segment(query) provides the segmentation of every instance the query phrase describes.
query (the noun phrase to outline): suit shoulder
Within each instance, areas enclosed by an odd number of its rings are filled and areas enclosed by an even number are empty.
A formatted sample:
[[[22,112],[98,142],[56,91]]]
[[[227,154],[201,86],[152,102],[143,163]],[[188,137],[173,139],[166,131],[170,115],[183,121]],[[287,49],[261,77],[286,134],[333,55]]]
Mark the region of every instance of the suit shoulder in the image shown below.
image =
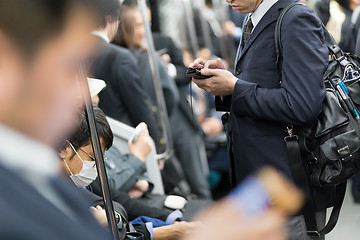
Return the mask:
[[[133,55],[131,51],[123,47],[121,47],[111,43],[112,44],[107,44],[107,46],[106,46],[108,54],[113,56],[116,60],[118,62],[136,64],[136,59],[134,55]]]
[[[314,10],[310,7],[304,4],[300,5],[297,5],[288,10],[288,11],[285,15],[283,21],[283,23],[292,22],[301,22],[305,23],[309,21],[315,21],[321,24],[321,20],[318,17]]]

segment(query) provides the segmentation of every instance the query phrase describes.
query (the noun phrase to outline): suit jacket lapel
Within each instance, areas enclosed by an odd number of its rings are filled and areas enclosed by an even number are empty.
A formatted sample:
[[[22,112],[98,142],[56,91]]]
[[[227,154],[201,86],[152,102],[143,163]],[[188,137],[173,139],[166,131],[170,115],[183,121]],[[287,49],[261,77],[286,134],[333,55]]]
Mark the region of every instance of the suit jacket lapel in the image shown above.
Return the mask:
[[[266,13],[254,29],[248,41],[242,50],[239,51],[239,55],[237,59],[236,60],[236,66],[238,63],[253,43],[259,35],[266,27],[272,23],[277,21],[279,15],[282,9],[292,2],[295,2],[292,0],[280,0],[272,6]]]

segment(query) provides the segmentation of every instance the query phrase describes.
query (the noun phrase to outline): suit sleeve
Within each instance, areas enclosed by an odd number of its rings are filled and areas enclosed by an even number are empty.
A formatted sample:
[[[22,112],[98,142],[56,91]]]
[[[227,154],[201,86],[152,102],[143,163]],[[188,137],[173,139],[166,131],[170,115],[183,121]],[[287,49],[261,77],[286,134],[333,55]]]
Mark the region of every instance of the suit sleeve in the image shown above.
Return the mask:
[[[134,56],[130,55],[128,58],[124,58],[119,54],[114,62],[117,66],[113,66],[115,77],[114,75],[114,79],[126,79],[123,81],[117,83],[116,88],[119,96],[127,109],[131,122],[135,126],[141,122],[145,122],[148,126],[150,134],[157,146],[160,146],[160,137],[157,125],[154,116],[151,111],[151,107],[149,97],[145,91],[141,88],[140,81],[139,69],[137,67],[138,65],[136,61]]]
[[[317,118],[321,111],[323,102],[325,95],[325,88],[323,80],[323,76],[328,64],[328,50],[324,42],[324,34],[320,20],[316,17],[314,12],[309,8],[305,6],[299,6],[291,9],[284,17],[281,32],[281,43],[283,47],[283,56],[282,81],[281,88],[275,89],[271,89],[261,88],[259,85],[239,79],[236,84],[231,104],[234,114],[238,117],[244,116],[269,120],[291,124],[311,124]]]

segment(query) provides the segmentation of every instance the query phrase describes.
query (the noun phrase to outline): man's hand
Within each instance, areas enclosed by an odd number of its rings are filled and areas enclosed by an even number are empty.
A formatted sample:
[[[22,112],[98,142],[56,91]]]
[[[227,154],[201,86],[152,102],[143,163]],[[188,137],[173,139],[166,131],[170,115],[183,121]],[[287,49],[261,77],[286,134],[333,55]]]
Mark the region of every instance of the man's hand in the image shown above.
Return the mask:
[[[138,180],[136,184],[128,191],[128,195],[132,198],[139,198],[143,196],[143,194],[149,190],[149,185],[148,181],[144,180]]]
[[[134,143],[132,143],[132,138],[129,139],[128,144],[131,155],[132,154],[138,158],[142,161],[145,162],[145,161],[147,157],[150,153],[152,149],[152,147],[150,141],[149,133],[147,128],[144,128],[140,134],[136,142]]]
[[[106,227],[108,226],[106,213],[104,209],[103,210],[101,206],[96,206],[96,208],[94,207],[90,207],[90,210],[95,218],[99,223],[101,226]]]
[[[238,79],[230,72],[226,70],[222,69],[205,69],[205,68],[201,70],[201,74],[205,76],[210,76],[210,78],[204,79],[194,79],[193,77],[193,82],[200,88],[216,96],[225,96],[232,95],[234,91],[235,85]]]
[[[219,58],[216,60],[209,60],[207,61],[201,58],[197,58],[192,64],[191,63],[189,67],[200,67],[206,69],[222,69],[226,70],[227,69],[225,65],[222,62],[220,58]]]
[[[197,231],[200,231],[202,227],[202,224],[198,222],[190,222],[192,223],[184,222],[176,222],[172,225],[166,226],[164,227],[154,228],[153,236],[154,240],[178,240],[182,239],[185,235],[192,234]]]
[[[202,213],[197,220],[202,222],[204,227],[199,231],[189,235],[184,238],[186,240],[216,240],[220,239],[233,240],[286,240],[286,235],[285,218],[278,212],[269,210],[258,216],[249,216],[235,210],[231,203],[228,201],[224,200],[221,202],[216,204]]]

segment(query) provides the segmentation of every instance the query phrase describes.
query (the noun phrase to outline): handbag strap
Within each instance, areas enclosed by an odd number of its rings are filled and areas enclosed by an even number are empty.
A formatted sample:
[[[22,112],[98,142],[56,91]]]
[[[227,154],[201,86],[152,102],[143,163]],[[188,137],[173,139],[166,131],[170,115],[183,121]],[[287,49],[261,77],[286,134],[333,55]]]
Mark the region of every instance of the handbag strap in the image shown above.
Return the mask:
[[[305,219],[307,230],[308,235],[313,237],[317,237],[324,236],[333,230],[338,220],[340,212],[343,202],[345,196],[346,188],[346,181],[336,186],[336,193],[334,207],[328,222],[324,228],[318,231],[318,226],[316,216],[316,210],[315,210],[311,191],[307,175],[306,174],[301,155],[297,135],[292,135],[292,129],[290,134],[284,139],[286,143],[290,167],[295,183],[303,190],[305,194],[306,200],[305,204],[303,208],[303,214]]]

